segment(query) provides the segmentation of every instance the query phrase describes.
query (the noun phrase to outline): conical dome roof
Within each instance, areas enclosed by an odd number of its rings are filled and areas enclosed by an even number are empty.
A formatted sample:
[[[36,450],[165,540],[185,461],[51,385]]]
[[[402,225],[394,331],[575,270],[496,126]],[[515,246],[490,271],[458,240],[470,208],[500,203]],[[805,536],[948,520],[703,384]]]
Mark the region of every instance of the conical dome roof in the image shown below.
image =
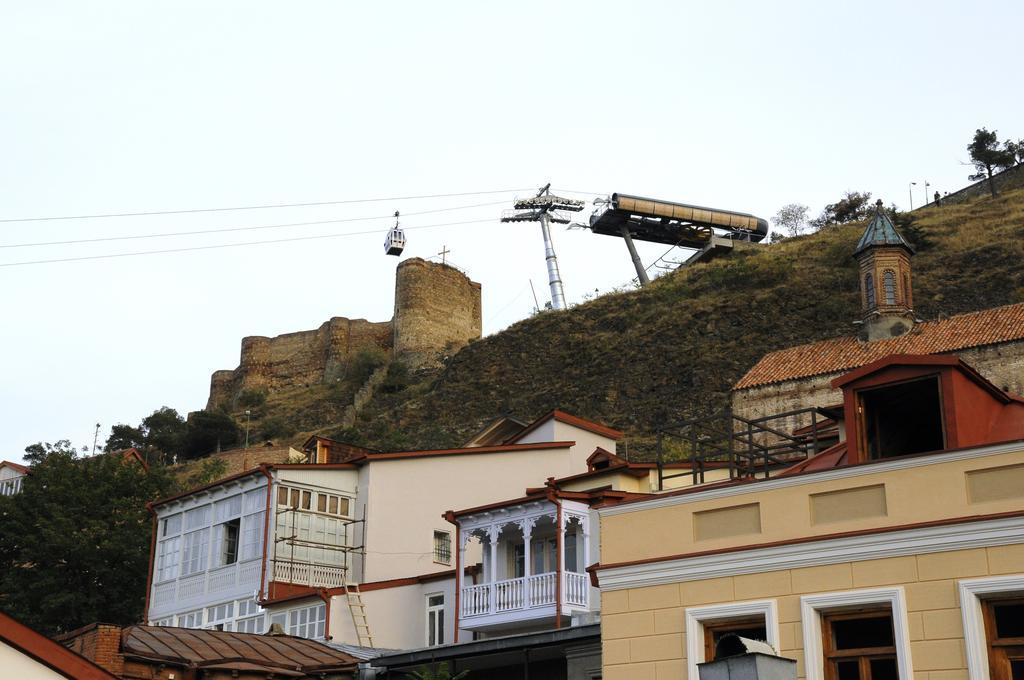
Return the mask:
[[[914,250],[900,234],[882,207],[882,203],[880,199],[876,204],[876,212],[857,244],[854,255],[859,254],[870,247],[879,246],[901,246],[913,255]]]

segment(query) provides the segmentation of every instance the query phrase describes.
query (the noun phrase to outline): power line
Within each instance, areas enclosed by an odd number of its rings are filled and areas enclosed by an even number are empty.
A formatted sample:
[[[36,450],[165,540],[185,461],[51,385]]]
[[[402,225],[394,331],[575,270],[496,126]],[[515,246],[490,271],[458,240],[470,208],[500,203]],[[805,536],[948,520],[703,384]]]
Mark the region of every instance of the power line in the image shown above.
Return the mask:
[[[379,233],[379,229],[368,231],[350,232],[322,235],[283,238],[270,240],[186,247],[147,251],[49,259],[43,260],[0,263],[0,267],[8,267],[108,259],[134,256],[175,253],[269,244],[366,235]],[[411,230],[494,222],[493,218],[436,224],[412,226],[403,226],[403,230]]]
[[[364,221],[393,218],[393,214],[350,218],[251,226],[162,233],[80,239],[57,241],[9,244],[0,244],[0,249],[63,245],[169,237],[271,229]],[[454,211],[474,208],[504,205],[507,201],[499,201],[486,203],[451,207],[403,213],[407,216],[411,216]]]
[[[288,203],[227,207],[153,211],[93,214],[0,219],[0,223],[52,221],[83,219],[127,217],[217,212],[298,207],[308,207],[349,204],[441,198],[506,193],[530,190],[521,188],[513,189],[450,193],[426,195],[390,197],[297,203]]]

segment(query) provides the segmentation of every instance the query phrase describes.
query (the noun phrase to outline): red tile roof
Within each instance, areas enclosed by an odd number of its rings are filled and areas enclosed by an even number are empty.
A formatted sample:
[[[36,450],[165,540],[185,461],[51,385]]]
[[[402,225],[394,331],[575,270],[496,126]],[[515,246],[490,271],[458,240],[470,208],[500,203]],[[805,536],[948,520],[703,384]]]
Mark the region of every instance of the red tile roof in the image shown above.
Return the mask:
[[[27,474],[30,472],[29,468],[23,465],[9,461],[1,461],[0,465],[6,466],[11,468],[14,470],[23,474]]]
[[[767,354],[737,382],[733,389],[740,389],[850,370],[892,354],[939,354],[1010,341],[1024,340],[1024,302],[955,316],[942,320],[919,323],[907,334],[895,338],[866,343],[852,336],[832,339],[780,350]]]

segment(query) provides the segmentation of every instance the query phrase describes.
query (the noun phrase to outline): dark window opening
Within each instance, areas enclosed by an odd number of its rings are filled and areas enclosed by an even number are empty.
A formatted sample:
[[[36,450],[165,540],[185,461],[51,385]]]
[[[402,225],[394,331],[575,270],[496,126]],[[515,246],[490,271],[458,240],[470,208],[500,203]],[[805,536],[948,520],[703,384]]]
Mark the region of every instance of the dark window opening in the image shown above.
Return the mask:
[[[610,465],[610,461],[606,459],[595,460],[592,466],[592,470],[596,470],[607,469]]]
[[[716,657],[716,649],[721,639],[727,635],[737,635],[741,637],[762,641],[766,641],[766,627],[763,617],[735,619],[708,622],[704,622],[705,656],[705,661],[713,661]]]
[[[221,564],[225,565],[237,563],[238,558],[238,542],[240,530],[240,519],[235,519],[221,525],[222,529],[222,556]]]
[[[899,675],[891,612],[880,611],[835,614],[825,616],[823,622],[823,648],[827,680],[899,680]]]
[[[868,458],[875,459],[892,457],[945,449],[945,441],[938,378],[933,377],[860,392],[860,416],[862,420],[862,430]]]
[[[994,680],[1024,680],[1024,598],[1017,597],[1012,599],[997,601],[983,601],[983,609],[991,675]]]

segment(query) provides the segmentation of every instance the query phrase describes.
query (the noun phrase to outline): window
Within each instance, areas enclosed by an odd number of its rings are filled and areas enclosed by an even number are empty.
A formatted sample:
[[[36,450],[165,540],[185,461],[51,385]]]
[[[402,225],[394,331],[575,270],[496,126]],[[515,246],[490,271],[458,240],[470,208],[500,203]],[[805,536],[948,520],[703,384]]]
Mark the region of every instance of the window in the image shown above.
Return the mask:
[[[169,627],[173,625],[173,617],[168,617],[158,620],[154,620],[151,625],[155,626],[164,627]]]
[[[686,608],[685,623],[687,650],[688,678],[698,678],[697,664],[706,661],[713,660],[715,647],[721,638],[730,633],[765,641],[775,649],[779,650],[779,631],[777,609],[774,599],[743,602]]]
[[[234,629],[237,632],[261,634],[265,633],[264,626],[264,617],[261,613],[259,616],[244,618],[236,620]]]
[[[326,605],[321,604],[288,612],[288,634],[309,639],[316,639],[323,638],[325,633]]]
[[[564,561],[564,568],[566,572],[583,573],[578,567],[577,562],[578,540],[579,534],[573,533],[565,534],[564,541],[565,556]]]
[[[850,613],[829,614],[823,617],[823,652],[826,680],[899,680],[896,645],[890,609],[877,609]]]
[[[858,391],[861,441],[859,448],[871,459],[877,459],[945,449],[945,442],[938,377],[928,377],[874,389]]]
[[[1024,596],[1009,599],[989,600],[983,601],[984,624],[988,649],[990,673],[993,680],[1024,680]]]
[[[231,630],[230,620],[234,615],[234,601],[206,608],[206,628],[216,630]]]
[[[238,494],[229,498],[218,501],[214,504],[214,522],[222,522],[231,518],[236,517],[241,514],[242,504],[242,495]]]
[[[1024,606],[1024,574],[960,580],[959,589],[969,678],[990,678],[994,680],[1018,680],[1022,677],[1021,654],[1022,640],[1020,627],[1024,617],[1024,612],[1018,608]]]
[[[439,531],[435,530],[433,533],[433,542],[434,548],[433,555],[434,562],[444,564],[450,564],[452,555],[451,540],[451,533],[444,531]]]
[[[806,680],[868,680],[905,679],[914,677],[911,656],[904,590],[900,587],[817,594],[801,597],[801,612]]]
[[[555,538],[535,540],[531,542],[532,575],[555,572],[558,565],[557,546]]]
[[[262,541],[264,526],[264,512],[262,511],[246,516],[244,519],[242,540],[240,554],[240,559],[243,561],[258,557],[262,546]]]
[[[178,569],[180,557],[180,537],[176,536],[161,541],[158,545],[158,549],[156,569],[156,581],[159,582],[174,579],[178,574]]]
[[[426,642],[427,646],[443,645],[445,643],[444,628],[444,594],[427,595],[427,638]]]
[[[182,515],[179,513],[168,517],[161,520],[161,537],[167,537],[176,535],[180,533],[182,525]]]
[[[206,570],[207,566],[207,558],[209,550],[209,529],[207,528],[185,534],[181,576],[183,576]]]
[[[713,661],[716,657],[715,651],[720,640],[727,635],[731,634],[750,639],[766,641],[767,637],[765,618],[761,616],[732,619],[724,619],[705,622],[703,626],[704,630],[704,661]]]
[[[218,565],[222,566],[237,563],[239,554],[239,537],[241,520],[237,518],[221,524],[217,527],[219,535]]]
[[[177,620],[177,627],[194,628],[198,628],[202,626],[203,610],[194,611],[178,615]]]
[[[883,274],[883,283],[885,304],[890,305],[896,305],[896,284],[895,273],[891,270],[885,270]]]
[[[867,273],[864,279],[865,294],[868,309],[876,306],[876,297],[872,273]]]

